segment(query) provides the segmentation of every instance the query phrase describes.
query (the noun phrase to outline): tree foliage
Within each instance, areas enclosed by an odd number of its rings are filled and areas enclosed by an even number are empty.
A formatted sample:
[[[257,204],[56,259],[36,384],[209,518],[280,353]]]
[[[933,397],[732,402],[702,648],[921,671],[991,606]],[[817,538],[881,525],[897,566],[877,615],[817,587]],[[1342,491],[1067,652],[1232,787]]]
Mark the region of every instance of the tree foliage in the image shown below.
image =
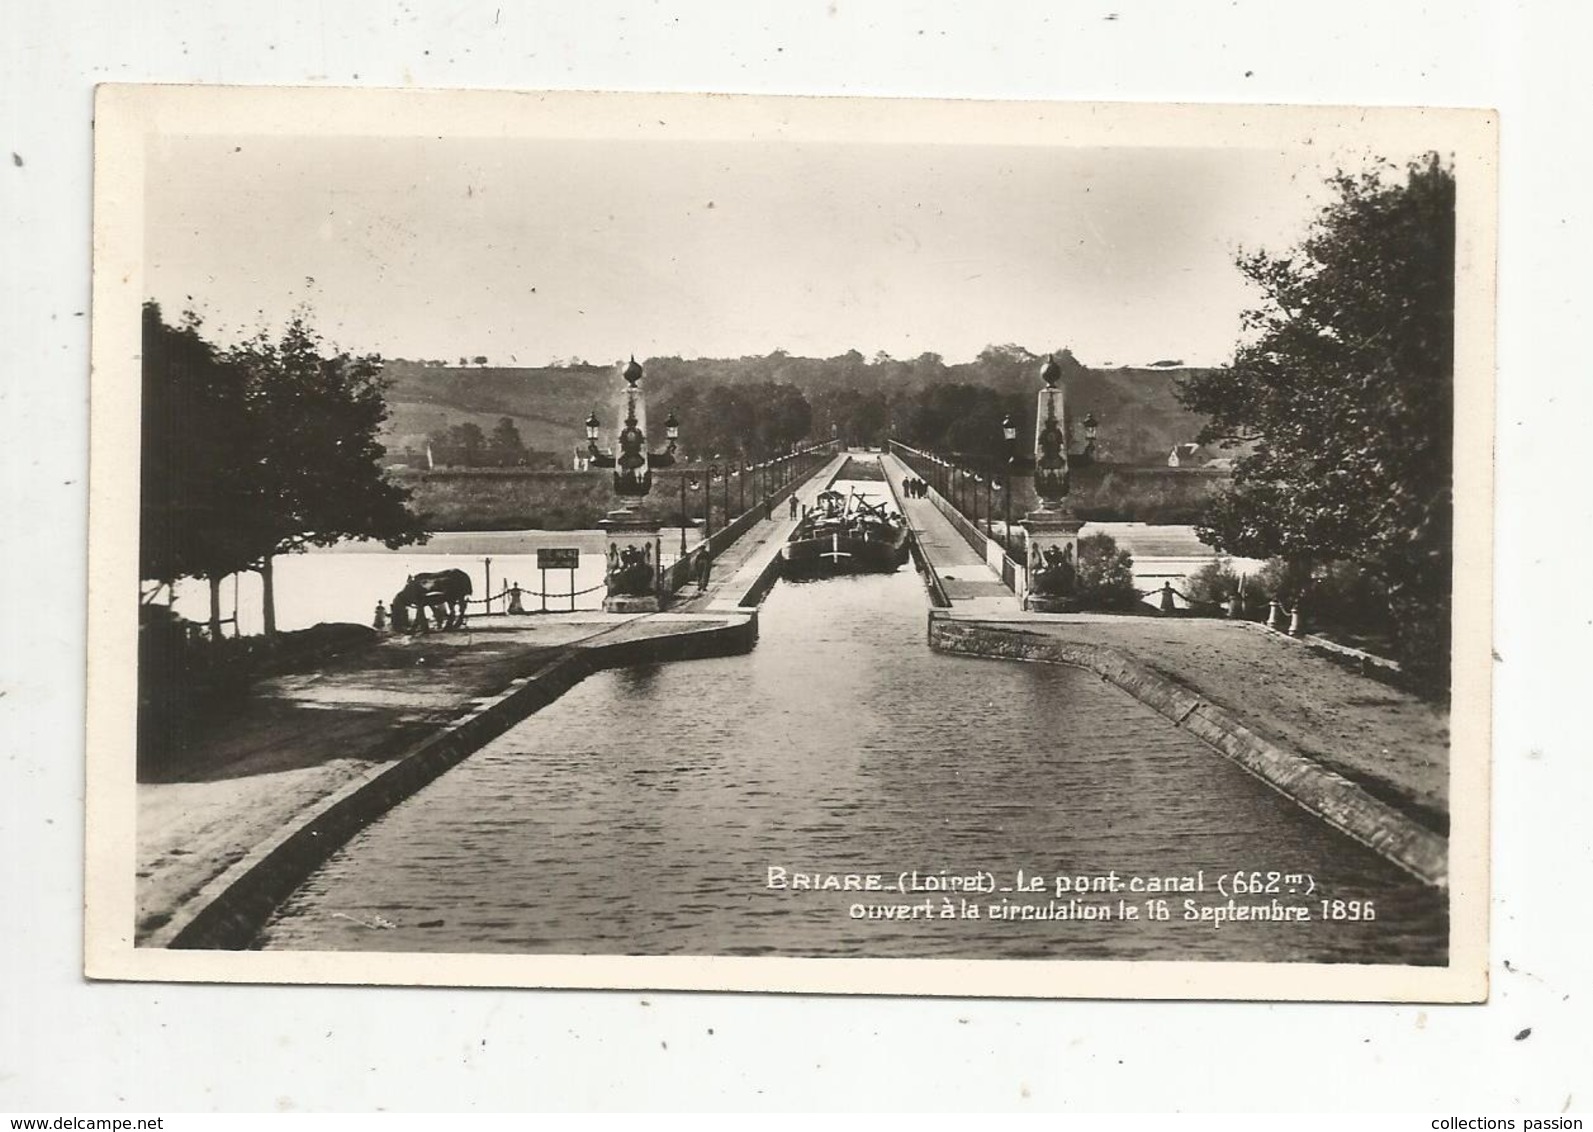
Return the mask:
[[[813,409],[802,391],[790,383],[769,381],[738,384],[717,383],[705,386],[688,377],[675,376],[659,384],[658,391],[649,395],[656,412],[674,412],[681,423],[681,448],[686,458],[736,458],[759,460],[787,452],[814,433]],[[651,420],[658,433],[657,443],[662,443],[662,417]]]
[[[328,352],[303,313],[294,317],[280,337],[259,336],[229,351],[219,351],[199,334],[199,320],[188,315],[177,328],[166,324],[156,303],[144,307],[144,408],[141,571],[146,578],[166,580],[188,575],[214,580],[242,570],[257,570],[266,576],[269,630],[271,557],[350,538],[374,539],[394,548],[425,538],[425,532],[407,507],[408,492],[382,475],[379,462],[384,450],[376,439],[387,412],[379,357]]]
[[[1240,576],[1227,557],[1220,555],[1189,576],[1184,587],[1185,595],[1189,601],[1198,605],[1214,606],[1230,601],[1239,590]]]
[[[1430,672],[1447,669],[1452,513],[1454,226],[1454,175],[1435,156],[1412,165],[1394,181],[1377,171],[1331,179],[1337,194],[1300,247],[1281,255],[1257,252],[1240,256],[1239,269],[1264,295],[1262,306],[1246,315],[1247,339],[1227,369],[1195,375],[1182,385],[1184,404],[1212,419],[1201,441],[1253,441],[1255,450],[1235,463],[1233,487],[1214,504],[1201,527],[1202,536],[1229,553],[1309,564],[1349,559],[1385,585],[1391,614],[1407,665]]]
[[[294,317],[280,337],[258,336],[231,352],[231,362],[244,370],[248,386],[247,436],[254,458],[253,481],[255,504],[243,518],[254,533],[261,557],[352,539],[372,539],[393,548],[417,541],[424,533],[406,507],[408,492],[382,475],[379,462],[384,450],[376,439],[387,414],[380,356],[329,353],[302,313]]]
[[[1082,608],[1105,610],[1132,610],[1139,601],[1139,594],[1134,582],[1132,554],[1127,550],[1119,548],[1115,540],[1104,532],[1083,536],[1078,543],[1078,557],[1076,593]]]
[[[248,465],[239,441],[246,394],[244,375],[201,336],[199,319],[188,314],[175,327],[166,323],[157,304],[144,305],[142,317],[142,426],[140,572],[143,579],[166,582],[185,576],[218,579],[247,565],[250,549],[235,519],[248,497]]]
[[[955,382],[929,384],[902,401],[896,414],[900,433],[909,443],[959,455],[975,461],[994,461],[1006,457],[1001,423],[1009,413],[1015,421],[1023,419],[1025,405],[1020,395],[1004,393],[986,386]]]
[[[513,466],[524,462],[526,455],[525,445],[513,418],[505,416],[499,419],[488,440],[489,453],[493,463],[503,467]]]

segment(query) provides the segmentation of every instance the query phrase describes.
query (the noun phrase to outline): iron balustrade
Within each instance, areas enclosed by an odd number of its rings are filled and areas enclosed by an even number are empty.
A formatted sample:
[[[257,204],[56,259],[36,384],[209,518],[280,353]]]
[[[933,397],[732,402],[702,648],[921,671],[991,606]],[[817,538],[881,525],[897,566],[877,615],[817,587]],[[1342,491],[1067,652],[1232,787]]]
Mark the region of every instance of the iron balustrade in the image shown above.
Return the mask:
[[[963,539],[985,560],[989,560],[989,544],[993,542],[1002,548],[1001,576],[1004,584],[1017,593],[1021,586],[1024,569],[1014,557],[1014,543],[1018,542],[1009,526],[1001,539],[993,533],[993,513],[988,507],[983,531],[977,518],[978,484],[972,483],[964,490],[960,481],[971,480],[972,474],[963,470],[956,462],[892,439],[888,441],[889,450],[909,468],[917,478],[926,484],[926,498],[948,521]],[[976,517],[970,517],[956,504],[957,497],[972,497],[976,512]],[[1011,495],[1010,477],[1005,490]]]
[[[755,499],[738,515],[707,535],[700,543],[670,565],[659,570],[659,591],[662,596],[674,595],[695,579],[702,556],[715,559],[765,517],[764,499]],[[832,443],[801,450],[767,463],[779,466],[778,478],[772,477],[769,487],[769,506],[782,502],[793,493],[825,462],[833,455],[836,445]],[[728,471],[723,491],[728,501]],[[705,497],[711,497],[704,476]]]

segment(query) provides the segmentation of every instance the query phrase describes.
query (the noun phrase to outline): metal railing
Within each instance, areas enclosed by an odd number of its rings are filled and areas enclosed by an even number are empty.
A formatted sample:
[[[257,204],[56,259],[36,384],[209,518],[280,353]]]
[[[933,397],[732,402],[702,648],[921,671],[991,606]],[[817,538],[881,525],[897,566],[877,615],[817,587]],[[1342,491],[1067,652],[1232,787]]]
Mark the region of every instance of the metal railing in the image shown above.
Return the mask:
[[[955,461],[892,439],[888,443],[890,451],[908,467],[926,486],[926,499],[941,513],[964,540],[986,561],[990,562],[992,545],[1001,548],[999,571],[1004,584],[1015,593],[1021,592],[1027,572],[1021,562],[1025,538],[1018,538],[1005,524],[1001,536],[995,533],[993,515],[986,512],[981,523],[977,506],[979,490],[984,481]],[[956,496],[975,499],[975,514],[970,516],[957,506]],[[974,486],[958,493],[957,486],[971,480]],[[1011,492],[1010,482],[1003,490]],[[993,492],[986,497],[994,498]]]
[[[661,597],[674,595],[697,577],[704,555],[711,561],[732,545],[765,517],[766,505],[763,499],[754,499],[748,507],[670,565],[661,569],[658,582],[658,591]],[[793,462],[791,474],[769,491],[767,509],[771,511],[785,501],[805,483],[809,477],[831,458],[837,446],[834,442],[810,447],[791,454]]]

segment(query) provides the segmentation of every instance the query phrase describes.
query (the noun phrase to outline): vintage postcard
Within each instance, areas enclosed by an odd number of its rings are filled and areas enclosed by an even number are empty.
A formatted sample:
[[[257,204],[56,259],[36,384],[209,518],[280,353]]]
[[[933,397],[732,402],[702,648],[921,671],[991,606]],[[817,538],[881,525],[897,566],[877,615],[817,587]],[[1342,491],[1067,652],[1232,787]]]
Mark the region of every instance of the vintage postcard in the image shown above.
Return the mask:
[[[86,971],[92,978],[1058,997],[1470,1001],[1486,999],[1496,118],[1484,110],[1012,103],[706,96],[102,86],[96,104]]]

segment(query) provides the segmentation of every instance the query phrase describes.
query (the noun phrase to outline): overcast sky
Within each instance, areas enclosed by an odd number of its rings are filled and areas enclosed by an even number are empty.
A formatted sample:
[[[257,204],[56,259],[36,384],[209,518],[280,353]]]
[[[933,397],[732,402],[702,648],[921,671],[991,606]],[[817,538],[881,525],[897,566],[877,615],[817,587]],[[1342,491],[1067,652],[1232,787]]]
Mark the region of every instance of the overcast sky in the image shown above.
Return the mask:
[[[487,355],[495,363],[539,364],[572,356],[605,363],[630,355],[737,356],[771,350],[829,357],[851,348],[909,358],[929,350],[961,362],[988,344],[1015,343],[1037,350],[1067,345],[1087,364],[1141,364],[1165,358],[1210,365],[1227,359],[1239,332],[1239,313],[1256,300],[1232,266],[1238,248],[1286,249],[1330,196],[1322,181],[1335,166],[1364,167],[1365,153],[1216,149],[1144,149],[535,140],[204,137],[153,141],[147,180],[146,289],[171,314],[192,305],[222,339],[281,324],[297,302],[309,301],[322,331],[345,348],[413,358]]]

